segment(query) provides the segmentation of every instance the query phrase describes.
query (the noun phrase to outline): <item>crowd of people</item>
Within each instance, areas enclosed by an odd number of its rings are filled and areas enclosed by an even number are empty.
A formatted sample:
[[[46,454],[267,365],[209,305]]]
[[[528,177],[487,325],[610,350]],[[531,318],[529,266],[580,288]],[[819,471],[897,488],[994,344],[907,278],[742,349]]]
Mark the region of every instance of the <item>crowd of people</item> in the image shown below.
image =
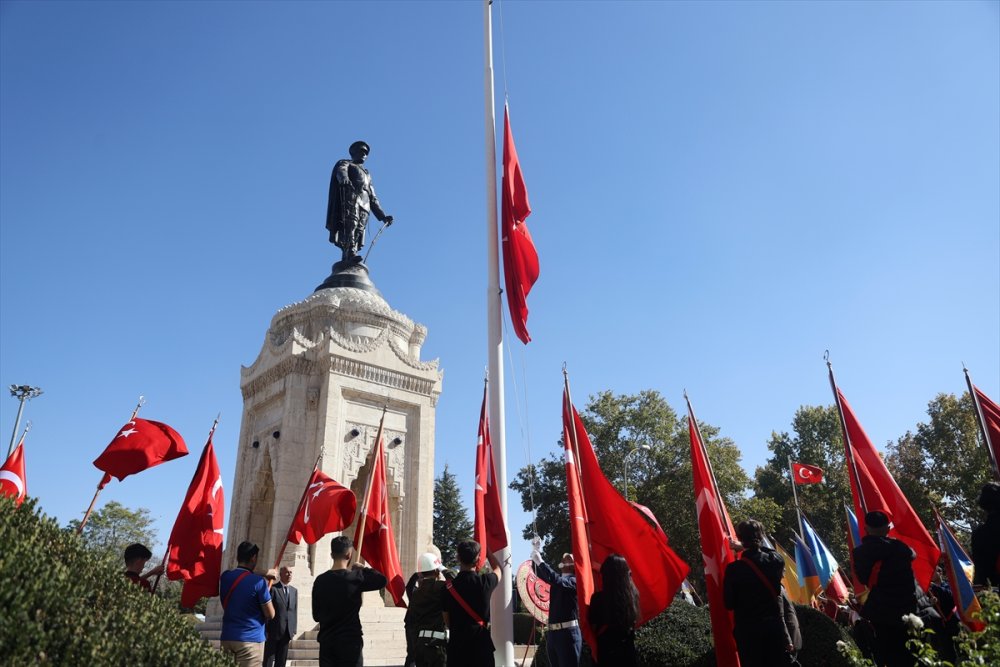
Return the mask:
[[[863,603],[852,597],[847,606],[830,614],[850,627],[860,649],[880,667],[910,667],[916,663],[906,646],[909,619],[915,617],[935,631],[933,640],[941,656],[954,658],[953,637],[960,631],[955,599],[939,571],[927,593],[917,584],[912,565],[915,554],[904,542],[890,537],[890,517],[883,511],[870,511],[864,517],[865,535],[852,553],[855,578],[869,590]],[[495,649],[490,632],[490,601],[503,573],[495,554],[486,554],[491,568],[479,570],[481,546],[471,539],[457,544],[458,573],[444,568],[437,553],[423,553],[406,587],[409,605],[405,616],[407,667],[492,667]],[[564,554],[557,569],[544,562],[536,538],[531,555],[537,576],[551,586],[546,641],[547,659],[553,667],[579,667],[583,648],[582,622],[587,623],[596,644],[597,666],[633,667],[638,663],[634,637],[639,611],[639,594],[625,558],[614,553],[602,561],[586,619],[580,619],[573,554]],[[803,641],[795,609],[781,585],[785,569],[783,557],[770,547],[763,524],[751,519],[739,523],[730,545],[738,557],[726,567],[723,578],[723,602],[733,615],[733,634],[742,667],[757,667],[794,664]],[[297,634],[298,591],[290,585],[294,572],[287,566],[256,575],[259,547],[245,541],[236,548],[237,567],[221,574],[220,599],[224,611],[220,646],[243,667],[286,667],[289,643]],[[384,574],[353,561],[354,547],[346,536],[331,539],[332,568],[315,578],[312,593],[312,617],[318,624],[320,667],[361,667],[363,663],[363,634],[360,613],[363,592],[382,590],[388,583]],[[983,488],[978,501],[987,519],[972,531],[972,547],[976,588],[988,588],[1000,582],[1000,484],[990,483]],[[149,578],[162,574],[162,565],[142,572],[152,553],[142,544],[131,544],[124,552],[126,578],[151,593]]]

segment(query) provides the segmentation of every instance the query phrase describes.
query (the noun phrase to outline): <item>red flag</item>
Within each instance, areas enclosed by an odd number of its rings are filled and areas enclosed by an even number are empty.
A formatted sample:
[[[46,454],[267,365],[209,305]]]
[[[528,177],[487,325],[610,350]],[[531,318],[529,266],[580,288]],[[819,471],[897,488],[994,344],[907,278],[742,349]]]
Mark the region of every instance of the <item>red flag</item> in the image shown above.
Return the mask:
[[[305,489],[287,536],[287,541],[297,544],[304,539],[307,544],[314,544],[325,534],[342,530],[351,523],[357,508],[357,501],[354,493],[319,470],[314,469]]]
[[[716,485],[705,445],[701,438],[692,408],[688,402],[689,413],[688,417],[694,491],[705,572],[705,579],[717,664],[721,667],[738,667],[740,663],[733,634],[733,614],[725,607],[723,593],[723,577],[726,567],[736,559],[729,545],[729,538],[736,533]]]
[[[794,462],[792,464],[793,475],[795,483],[801,485],[819,483],[823,481],[823,472],[821,468],[811,465]]]
[[[98,488],[103,488],[114,476],[121,481],[126,477],[171,460],[187,455],[188,451],[182,437],[172,428],[164,423],[137,418],[132,418],[119,432],[99,457],[92,463],[106,473]]]
[[[862,519],[867,512],[878,510],[885,511],[892,521],[889,536],[905,542],[917,554],[913,564],[914,573],[923,590],[927,590],[940,556],[940,550],[887,469],[881,457],[869,439],[840,390],[836,388],[847,432],[846,453],[856,515]],[[857,481],[851,463],[852,458],[859,477]],[[858,483],[865,498],[863,503],[858,491]]]
[[[481,568],[487,559],[487,553],[494,553],[506,547],[509,543],[506,526],[503,517],[499,492],[496,485],[496,476],[489,431],[487,408],[487,394],[485,388],[480,417],[476,455],[474,526],[474,538],[482,547],[477,567]]]
[[[223,524],[225,513],[224,492],[219,468],[210,435],[170,535],[168,543],[168,562],[165,575],[171,580],[184,580],[180,606],[187,608],[194,607],[200,598],[218,596],[223,552]]]
[[[531,210],[510,126],[508,110],[505,104],[501,216],[502,220],[502,242],[505,284],[512,325],[517,336],[526,345],[531,339],[526,327],[528,312],[526,299],[539,274],[539,263],[536,250],[525,222]]]
[[[390,592],[397,607],[406,607],[403,597],[405,585],[399,560],[399,554],[394,538],[389,505],[385,458],[385,443],[380,429],[375,451],[369,492],[362,508],[354,539],[356,549],[363,533],[361,556],[370,566],[384,575],[388,580],[387,588]]]
[[[574,443],[580,432],[586,437],[586,433],[582,426],[577,427],[578,416],[571,403],[568,388],[564,391],[563,410],[563,440],[565,451],[568,503],[571,532],[571,545],[574,558],[580,625],[583,638],[590,647],[596,661],[597,647],[596,637],[590,624],[586,621],[589,616],[590,600],[595,590],[595,572],[591,557],[587,510],[581,491],[581,478]]]
[[[26,475],[23,448],[24,442],[23,437],[0,469],[0,495],[14,498],[17,506],[22,504],[26,496]]]
[[[689,571],[688,567],[674,552],[664,538],[642,513],[629,504],[603,474],[582,421],[570,403],[574,443],[577,448],[582,496],[586,509],[591,549],[591,560],[597,566],[613,553],[623,556],[631,569],[633,579],[640,595],[638,625],[642,625],[662,612],[672,601]],[[569,430],[569,426],[564,424],[564,430]]]
[[[986,445],[990,453],[995,474],[1000,478],[1000,405],[994,402],[979,389],[970,383],[975,393],[974,400],[978,404],[982,427],[986,435]]]

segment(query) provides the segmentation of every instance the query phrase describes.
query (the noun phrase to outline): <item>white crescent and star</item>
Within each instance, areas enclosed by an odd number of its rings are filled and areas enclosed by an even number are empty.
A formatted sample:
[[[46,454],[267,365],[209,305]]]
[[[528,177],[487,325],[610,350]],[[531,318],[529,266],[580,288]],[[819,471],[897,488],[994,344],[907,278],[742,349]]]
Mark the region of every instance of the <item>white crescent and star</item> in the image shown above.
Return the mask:
[[[24,481],[19,476],[12,472],[7,470],[0,470],[0,482],[7,481],[13,485],[16,489],[18,498],[25,494],[25,488]]]

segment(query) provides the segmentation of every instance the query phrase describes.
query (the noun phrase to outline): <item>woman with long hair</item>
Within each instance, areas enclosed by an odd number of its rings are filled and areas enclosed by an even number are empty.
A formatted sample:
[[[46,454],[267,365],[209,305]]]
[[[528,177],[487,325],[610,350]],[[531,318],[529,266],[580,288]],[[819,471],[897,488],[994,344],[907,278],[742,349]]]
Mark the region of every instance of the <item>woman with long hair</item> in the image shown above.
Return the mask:
[[[605,559],[601,566],[602,590],[592,595],[588,620],[597,638],[597,665],[613,667],[636,667],[637,661],[634,639],[639,607],[639,593],[633,581],[627,561],[619,554],[612,554]]]

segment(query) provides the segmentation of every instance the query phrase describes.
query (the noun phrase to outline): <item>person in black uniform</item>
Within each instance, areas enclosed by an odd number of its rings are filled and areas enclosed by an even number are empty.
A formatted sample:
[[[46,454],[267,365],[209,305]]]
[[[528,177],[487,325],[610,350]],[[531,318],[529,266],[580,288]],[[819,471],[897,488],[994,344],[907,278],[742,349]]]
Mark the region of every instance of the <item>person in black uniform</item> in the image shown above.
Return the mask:
[[[784,613],[786,608],[782,594],[781,581],[784,571],[784,561],[781,555],[764,545],[765,532],[761,523],[755,520],[741,521],[735,528],[739,542],[734,545],[741,557],[725,567],[723,583],[724,605],[735,613],[733,632],[742,667],[770,667],[788,663],[796,648],[797,622]]]
[[[632,579],[630,569],[625,558],[617,554],[612,554],[605,559],[601,566],[602,590],[593,594],[591,598],[588,620],[597,638],[597,665],[611,667],[636,667],[637,661],[634,639],[639,607],[639,593]]]
[[[482,574],[475,571],[481,548],[476,541],[469,540],[458,543],[457,554],[461,570],[452,583],[448,582],[441,596],[445,622],[450,630],[447,654],[448,664],[461,667],[493,667],[495,646],[490,633],[490,599],[500,580],[496,572],[502,572],[499,562],[492,553],[486,555],[493,571]]]
[[[350,565],[353,548],[350,538],[339,536],[332,539],[331,548],[333,563],[330,570],[319,575],[313,583],[312,602],[313,619],[319,623],[320,667],[362,667],[363,634],[359,616],[363,592],[379,590],[387,585],[387,579],[382,573],[359,564]]]
[[[418,561],[418,572],[414,573],[407,584],[406,591],[409,602],[404,620],[407,642],[407,652],[406,667],[445,667],[447,659],[447,633],[443,615],[442,596],[445,591],[446,581],[454,580],[454,573],[442,566],[440,558],[434,552],[428,552],[421,555]],[[442,573],[445,579],[440,578]]]
[[[888,537],[890,518],[884,511],[870,511],[865,516],[866,535],[853,553],[855,573],[859,581],[869,589],[869,594],[861,610],[861,616],[869,622],[874,633],[873,648],[876,664],[888,667],[911,667],[915,660],[906,647],[908,637],[902,616],[917,612],[918,590],[911,563],[915,557],[914,551],[902,541]]]
[[[974,585],[1000,587],[1000,484],[992,482],[984,485],[978,499],[979,506],[988,513],[984,523],[976,527],[972,533],[971,547],[974,566]]]
[[[551,667],[579,667],[582,645],[582,638],[579,626],[578,602],[574,558],[570,553],[563,554],[559,573],[543,561],[539,548],[540,544],[537,538],[533,541],[533,549],[531,556],[537,576],[550,585],[549,613],[546,637],[546,652]]]

